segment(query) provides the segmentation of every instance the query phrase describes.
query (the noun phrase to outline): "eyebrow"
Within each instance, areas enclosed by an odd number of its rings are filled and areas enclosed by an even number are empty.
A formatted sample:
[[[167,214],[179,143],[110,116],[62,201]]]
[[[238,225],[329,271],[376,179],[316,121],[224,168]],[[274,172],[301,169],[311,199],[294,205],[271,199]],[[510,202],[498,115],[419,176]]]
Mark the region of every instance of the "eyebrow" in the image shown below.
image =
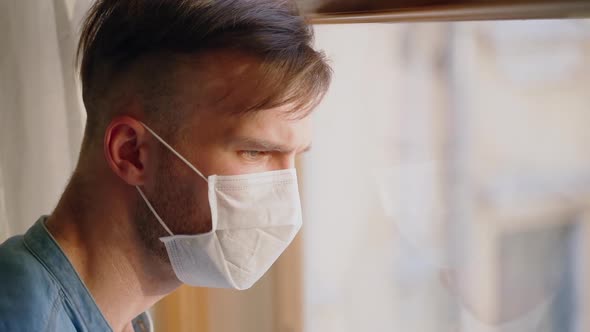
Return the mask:
[[[249,137],[235,137],[228,140],[230,145],[245,147],[248,149],[266,151],[274,151],[282,153],[290,153],[296,150],[295,149],[267,140]],[[306,146],[303,150],[297,153],[302,153],[307,152],[311,149],[311,144]]]

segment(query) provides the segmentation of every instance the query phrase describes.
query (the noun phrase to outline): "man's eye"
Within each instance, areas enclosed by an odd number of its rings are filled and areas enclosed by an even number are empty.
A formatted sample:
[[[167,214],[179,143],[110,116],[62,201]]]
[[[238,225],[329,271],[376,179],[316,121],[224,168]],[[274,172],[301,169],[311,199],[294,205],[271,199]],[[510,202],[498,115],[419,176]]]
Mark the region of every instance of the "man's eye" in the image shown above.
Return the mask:
[[[245,150],[240,152],[240,154],[245,158],[251,160],[255,160],[265,156],[266,154],[267,153],[263,151],[249,150]]]

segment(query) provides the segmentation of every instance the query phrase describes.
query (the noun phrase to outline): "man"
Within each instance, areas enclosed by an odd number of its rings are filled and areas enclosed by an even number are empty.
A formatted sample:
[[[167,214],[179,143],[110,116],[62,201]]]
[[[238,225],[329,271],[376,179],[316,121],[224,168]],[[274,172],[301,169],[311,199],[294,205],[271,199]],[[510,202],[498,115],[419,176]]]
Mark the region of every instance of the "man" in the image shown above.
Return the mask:
[[[24,235],[11,238],[0,246],[0,331],[150,331],[146,309],[184,283],[196,286],[246,289],[259,279],[291,241],[300,227],[301,217],[294,165],[295,157],[310,147],[309,114],[327,91],[331,72],[322,54],[312,49],[312,32],[290,2],[273,0],[103,0],[95,2],[85,21],[79,47],[84,102],[87,113],[87,123],[77,168],[52,215],[41,217]]]

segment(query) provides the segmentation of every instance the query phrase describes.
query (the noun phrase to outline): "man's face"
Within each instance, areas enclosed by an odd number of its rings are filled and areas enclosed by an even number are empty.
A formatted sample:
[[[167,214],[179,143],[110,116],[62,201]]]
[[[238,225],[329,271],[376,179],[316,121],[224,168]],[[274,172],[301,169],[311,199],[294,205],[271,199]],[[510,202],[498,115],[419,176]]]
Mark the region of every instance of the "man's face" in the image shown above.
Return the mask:
[[[197,72],[188,62],[177,76],[180,85],[179,104],[189,108],[189,115],[171,137],[162,137],[179,153],[206,176],[215,175],[236,175],[286,169],[295,167],[295,157],[309,148],[311,140],[310,116],[301,118],[288,106],[236,115],[235,112],[246,106],[258,92],[255,84],[249,84],[255,73],[250,70],[254,64],[253,60],[236,56],[218,55],[214,62],[212,58],[209,65]],[[200,234],[211,230],[211,216],[207,194],[208,190],[207,183],[176,156],[154,138],[149,147],[154,153],[155,166],[148,169],[145,187],[147,197],[163,220],[174,234]],[[157,238],[168,235],[152,215],[142,200],[138,200],[137,220],[142,238],[147,245],[161,257],[167,260],[164,246]]]

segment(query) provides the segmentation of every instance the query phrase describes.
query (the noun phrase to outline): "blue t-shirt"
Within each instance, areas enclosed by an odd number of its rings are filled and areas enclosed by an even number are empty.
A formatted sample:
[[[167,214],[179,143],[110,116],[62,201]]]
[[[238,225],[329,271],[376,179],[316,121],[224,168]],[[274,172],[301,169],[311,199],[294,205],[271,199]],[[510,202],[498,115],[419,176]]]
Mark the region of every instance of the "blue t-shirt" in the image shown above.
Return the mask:
[[[112,331],[88,290],[61,249],[45,227],[46,217],[42,217],[23,235],[12,237],[0,245],[0,332],[11,331],[56,331],[60,332],[81,331]],[[151,321],[146,312],[133,320],[134,330],[138,332],[152,331]]]

